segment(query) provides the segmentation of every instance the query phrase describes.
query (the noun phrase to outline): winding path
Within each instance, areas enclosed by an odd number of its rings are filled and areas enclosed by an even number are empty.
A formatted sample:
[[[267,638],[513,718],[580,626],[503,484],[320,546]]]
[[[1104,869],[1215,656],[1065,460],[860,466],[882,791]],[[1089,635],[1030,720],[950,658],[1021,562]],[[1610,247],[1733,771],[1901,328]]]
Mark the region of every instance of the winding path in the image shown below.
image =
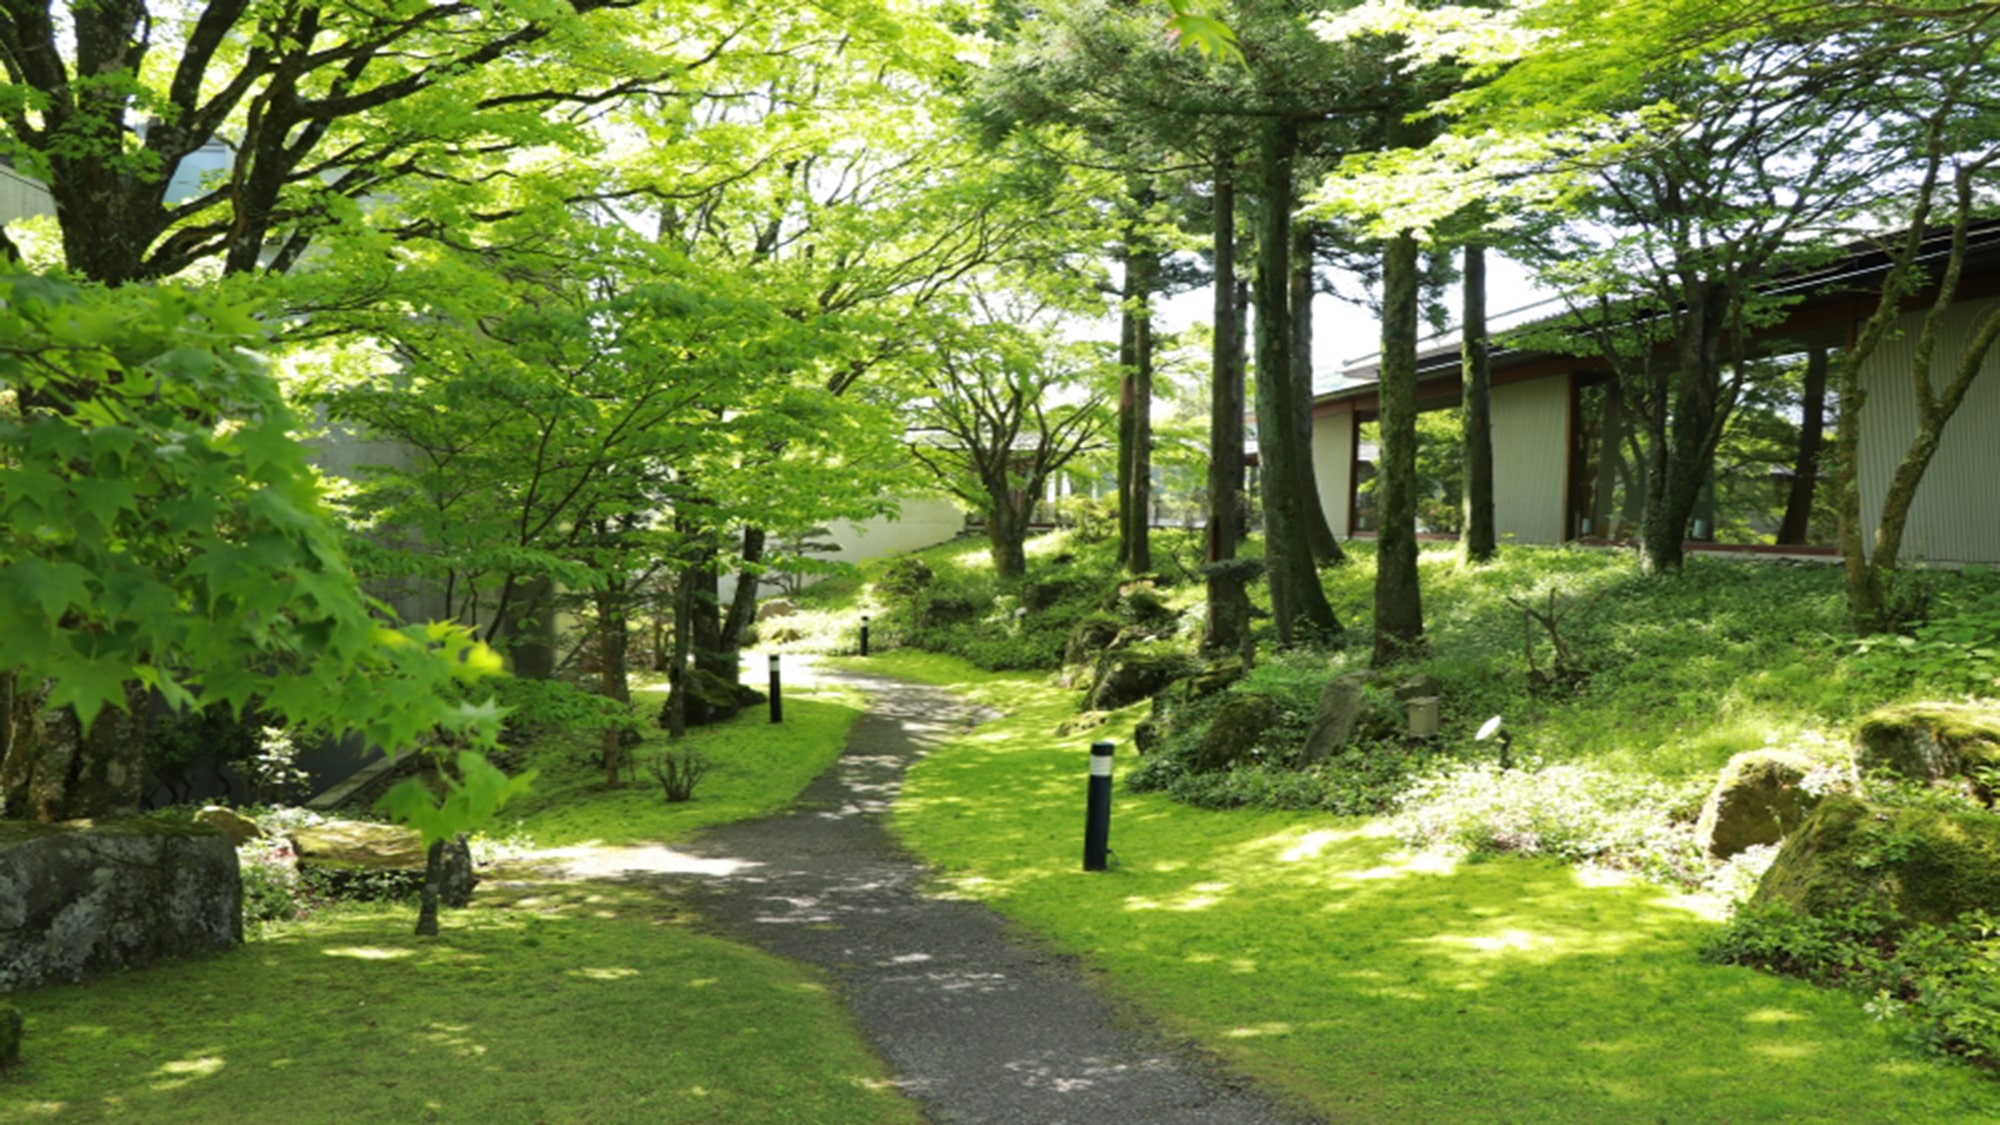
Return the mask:
[[[791,810],[768,819],[727,826],[700,837],[679,870],[692,903],[723,931],[777,954],[820,966],[836,981],[863,1030],[908,1092],[934,1121],[1052,1124],[1061,1122],[1238,1125],[1298,1120],[1203,1059],[1140,1028],[1088,985],[1076,967],[1011,935],[1002,919],[980,905],[925,896],[923,868],[891,839],[881,821],[911,761],[953,731],[966,729],[977,717],[942,691],[895,681],[842,676],[869,695],[869,711],[855,723],[839,763],[809,786]]]

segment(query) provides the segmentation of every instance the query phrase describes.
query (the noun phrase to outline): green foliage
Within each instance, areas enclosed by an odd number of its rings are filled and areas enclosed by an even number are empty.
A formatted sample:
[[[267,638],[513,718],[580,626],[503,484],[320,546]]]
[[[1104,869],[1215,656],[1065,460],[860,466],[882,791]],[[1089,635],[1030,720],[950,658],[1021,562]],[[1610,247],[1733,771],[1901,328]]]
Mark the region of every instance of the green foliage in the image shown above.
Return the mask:
[[[1756,904],[1740,908],[1730,923],[1703,943],[1701,954],[1709,960],[1746,965],[1843,988],[1869,998],[1872,1013],[1906,1027],[1920,1044],[1933,1052],[1964,1057],[1988,1068],[2000,1068],[2000,920],[1981,912],[1968,912],[1949,925],[1912,924],[1882,906],[1858,903],[1805,916],[1784,903]]]
[[[512,778],[494,766],[482,754],[462,750],[456,756],[455,770],[440,769],[437,776],[446,791],[436,795],[422,779],[410,778],[398,783],[378,800],[377,808],[387,812],[397,821],[418,830],[427,846],[450,838],[472,826],[485,824],[511,799],[527,790],[537,771],[531,769]]]
[[[684,802],[692,799],[696,785],[709,770],[712,763],[704,756],[690,747],[679,751],[669,750],[648,762],[648,770],[663,788],[665,800],[670,803]]]
[[[1400,838],[1415,847],[1447,846],[1476,856],[1510,853],[1553,856],[1569,862],[1587,861],[1637,871],[1659,881],[1698,886],[1707,879],[1707,866],[1694,841],[1692,812],[1699,807],[1700,793],[1586,766],[1529,764],[1511,771],[1483,762],[1455,765],[1417,780],[1402,796],[1393,827]]]
[[[1970,569],[1949,580],[1931,577],[1923,617],[1912,624],[1908,633],[1874,635],[1854,642],[1860,676],[1878,691],[1902,693],[1917,684],[1943,696],[2000,696],[2000,580],[1982,568]]]
[[[447,625],[390,630],[378,622],[348,568],[301,447],[290,435],[292,416],[259,356],[265,336],[250,308],[212,302],[173,288],[87,290],[52,278],[0,273],[0,387],[11,393],[0,399],[0,666],[29,682],[51,680],[50,706],[71,706],[86,724],[106,704],[123,707],[125,682],[140,680],[177,708],[222,704],[239,711],[254,700],[292,725],[358,733],[380,745],[401,750],[438,727],[490,739],[499,714],[490,709],[453,703],[459,685],[498,669],[495,655]]]
[[[145,759],[150,788],[166,788],[175,802],[186,801],[196,780],[196,771],[205,768],[218,775],[223,768],[247,761],[257,753],[261,721],[251,712],[239,718],[225,702],[156,717],[146,730]]]

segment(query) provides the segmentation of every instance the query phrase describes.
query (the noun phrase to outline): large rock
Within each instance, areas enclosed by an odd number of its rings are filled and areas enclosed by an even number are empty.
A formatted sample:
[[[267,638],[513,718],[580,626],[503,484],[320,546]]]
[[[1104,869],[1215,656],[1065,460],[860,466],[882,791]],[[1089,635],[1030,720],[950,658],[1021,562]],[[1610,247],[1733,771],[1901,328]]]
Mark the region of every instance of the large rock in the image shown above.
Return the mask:
[[[211,805],[198,810],[193,819],[196,823],[215,828],[230,836],[234,844],[239,847],[252,839],[262,838],[265,834],[257,822],[225,806]]]
[[[1893,908],[1909,921],[1945,923],[1972,909],[2000,911],[2000,816],[1978,810],[1875,806],[1849,796],[1827,796],[1785,843],[1752,900],[1761,903],[1781,902],[1806,915],[1824,914],[1862,901]]]
[[[230,837],[214,829],[144,817],[125,820],[52,824],[0,823],[0,993],[47,983],[77,980],[89,973],[141,966],[162,959],[231,947],[241,940],[241,887],[236,850]]]
[[[1073,629],[1065,645],[1064,656],[1065,663],[1071,665],[1095,661],[1119,637],[1122,623],[1110,617],[1092,616],[1081,619]]]
[[[1737,754],[1726,764],[1702,809],[1696,828],[1697,842],[1712,859],[1726,859],[1756,845],[1775,844],[1793,832],[1817,803],[1817,798],[1799,786],[1814,764],[1804,755],[1781,749],[1762,749]]]
[[[1191,670],[1192,664],[1188,657],[1178,654],[1124,650],[1109,653],[1102,662],[1087,707],[1092,710],[1115,710],[1155,695]]]
[[[764,700],[764,696],[753,689],[702,668],[695,668],[680,680],[675,690],[686,690],[687,696],[684,717],[688,726],[695,727],[711,725],[732,719],[745,707],[752,706]],[[673,698],[671,691],[657,715],[658,726],[664,728],[670,727]]]
[[[1316,707],[1315,716],[1301,754],[1301,764],[1310,765],[1325,761],[1336,751],[1348,743],[1352,737],[1365,705],[1362,677],[1350,675],[1334,679],[1323,688]]]
[[[792,616],[799,612],[797,603],[787,598],[779,597],[760,602],[755,616],[756,623],[763,624],[775,619]]]
[[[1280,716],[1277,702],[1266,695],[1236,694],[1223,699],[1201,740],[1192,767],[1198,772],[1214,772],[1230,768],[1264,745],[1266,737]]]
[[[427,853],[419,832],[401,826],[358,821],[329,820],[318,825],[294,829],[292,838],[301,873],[321,879],[339,897],[402,897],[421,890],[427,865]],[[478,880],[464,836],[446,842],[439,896],[441,904],[451,907],[465,907]]]
[[[1882,770],[1919,782],[1931,783],[1964,777],[1971,778],[1990,802],[1992,795],[1986,782],[1978,776],[1982,770],[2000,767],[2000,706],[1985,704],[1917,703],[1879,709],[1864,718],[1857,728],[1857,763],[1863,771]]]

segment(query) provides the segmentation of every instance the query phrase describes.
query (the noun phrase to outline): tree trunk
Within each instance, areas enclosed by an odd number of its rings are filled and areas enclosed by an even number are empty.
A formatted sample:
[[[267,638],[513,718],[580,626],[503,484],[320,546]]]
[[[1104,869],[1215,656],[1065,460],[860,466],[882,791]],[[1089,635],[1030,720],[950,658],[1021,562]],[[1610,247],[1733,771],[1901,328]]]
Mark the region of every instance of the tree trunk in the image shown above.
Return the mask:
[[[1266,572],[1279,644],[1288,645],[1305,638],[1334,639],[1342,630],[1325,598],[1305,532],[1304,501],[1298,490],[1297,405],[1293,391],[1289,305],[1292,164],[1297,142],[1297,124],[1283,119],[1263,125],[1259,149],[1260,191],[1255,285],[1257,390],[1256,395],[1265,537]]]
[[[623,582],[611,581],[596,596],[598,615],[598,658],[600,669],[600,694],[629,708],[631,701],[628,673],[629,636],[627,618],[627,588]],[[624,757],[624,725],[609,725],[601,732],[603,763],[608,787],[615,788],[621,786],[621,768]]]
[[[1408,231],[1394,238],[1385,249],[1383,275],[1384,299],[1379,388],[1381,457],[1378,491],[1379,514],[1373,664],[1379,668],[1411,657],[1421,643],[1423,628],[1416,533],[1416,379],[1418,296],[1418,244]]]
[[[704,549],[704,561],[695,570],[691,587],[690,619],[691,637],[696,666],[709,673],[736,683],[737,665],[733,655],[724,651],[723,618],[719,594],[720,570],[713,549]]]
[[[698,567],[689,566],[681,571],[675,589],[671,652],[669,667],[668,731],[671,740],[678,741],[686,734],[686,684],[692,652],[694,587],[691,581]]]
[[[1731,294],[1727,285],[1709,281],[1688,283],[1683,319],[1677,330],[1672,416],[1667,429],[1667,448],[1653,458],[1663,478],[1649,483],[1649,501],[1642,528],[1640,567],[1648,574],[1681,567],[1687,529],[1707,477],[1718,432],[1727,412],[1721,398],[1721,368]]]
[[[1312,454],[1314,383],[1313,351],[1314,241],[1311,223],[1295,222],[1292,227],[1291,271],[1289,281],[1289,310],[1292,320],[1291,358],[1294,383],[1292,390],[1296,406],[1298,490],[1302,503],[1305,533],[1313,558],[1323,565],[1340,565],[1348,561],[1327,519],[1317,484],[1316,467]]]
[[[997,578],[1004,582],[1021,578],[1025,575],[1025,554],[1024,547],[1029,516],[1032,511],[1032,496],[1019,496],[1003,484],[992,491],[987,521],[990,556]]]
[[[1490,343],[1487,328],[1485,247],[1475,241],[1464,248],[1462,359],[1464,454],[1462,555],[1467,562],[1484,563],[1496,557],[1497,545],[1494,505]]]
[[[439,902],[442,879],[443,856],[445,841],[441,839],[431,843],[427,848],[425,873],[420,895],[420,909],[414,932],[416,936],[439,936]]]
[[[1133,315],[1134,365],[1132,369],[1132,397],[1131,430],[1125,506],[1129,508],[1128,549],[1123,557],[1129,572],[1139,575],[1150,571],[1153,565],[1150,546],[1151,507],[1152,431],[1150,419],[1153,398],[1154,336],[1150,300],[1158,285],[1162,258],[1157,251],[1145,250],[1131,260],[1137,276],[1133,279],[1141,306]]]
[[[1778,544],[1806,544],[1809,540],[1811,514],[1815,496],[1821,450],[1823,446],[1827,380],[1829,361],[1827,349],[1817,345],[1809,352],[1804,384],[1800,438],[1787,504],[1776,538]]]
[[[1134,510],[1132,492],[1133,453],[1137,419],[1138,316],[1136,310],[1138,280],[1137,251],[1133,244],[1132,232],[1128,229],[1126,242],[1120,253],[1121,289],[1118,403],[1117,407],[1115,480],[1117,504],[1118,538],[1117,563],[1130,570],[1134,549]]]
[[[1227,160],[1218,160],[1214,193],[1214,332],[1211,363],[1210,442],[1207,481],[1206,559],[1207,613],[1201,647],[1204,652],[1224,653],[1248,650],[1250,605],[1241,570],[1227,565],[1235,560],[1240,498],[1243,488],[1245,385],[1240,343],[1243,329],[1236,298],[1233,168]]]
[[[740,567],[727,614],[721,627],[720,642],[731,671],[729,677],[732,683],[740,682],[743,639],[755,619],[761,578],[756,572],[764,557],[768,536],[764,529],[746,527],[743,532]]]

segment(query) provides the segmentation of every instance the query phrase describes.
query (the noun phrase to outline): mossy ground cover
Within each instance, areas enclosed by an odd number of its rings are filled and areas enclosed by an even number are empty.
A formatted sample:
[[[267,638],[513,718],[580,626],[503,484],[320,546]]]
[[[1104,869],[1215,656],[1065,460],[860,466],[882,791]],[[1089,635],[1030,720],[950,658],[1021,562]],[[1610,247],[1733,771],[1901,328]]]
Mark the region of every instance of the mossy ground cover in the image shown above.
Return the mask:
[[[634,690],[634,707],[642,719],[643,744],[632,749],[632,768],[619,788],[607,785],[596,734],[546,739],[529,746],[522,764],[540,771],[529,793],[504,809],[493,831],[499,835],[519,834],[541,847],[674,841],[709,826],[766,815],[780,809],[836,758],[862,705],[860,696],[816,675],[811,657],[785,657],[783,723],[770,724],[766,707],[750,707],[729,722],[690,731],[683,745],[673,745],[653,720],[667,692],[663,683]],[[668,803],[647,765],[662,754],[686,748],[704,756],[711,766],[688,802]],[[763,690],[766,672],[759,660],[743,681]]]
[[[439,940],[412,938],[412,906],[344,904],[260,928],[262,939],[226,954],[11,996],[28,1017],[23,1067],[0,1076],[0,1125],[22,1122],[281,1120],[309,1125],[357,1122],[913,1122],[919,1119],[819,978],[808,970],[702,933],[671,899],[641,885],[497,878],[489,874],[469,909],[445,912]],[[690,803],[669,806],[649,778],[616,790],[575,746],[551,741],[528,750],[543,775],[530,798],[506,810],[539,845],[673,840],[705,827],[781,808],[838,753],[859,701],[794,663],[783,724],[773,727],[762,710],[690,735],[688,743],[716,763]],[[638,761],[664,746],[664,735],[649,735]]]
[[[833,997],[810,971],[693,931],[673,903],[640,886],[533,884],[481,890],[470,909],[446,912],[439,940],[412,938],[409,908],[349,909],[276,930],[267,939],[223,955],[12,997],[28,1018],[22,1067],[0,1077],[0,1123],[130,1121],[157,1125],[238,1120],[314,1123],[389,1122],[916,1122],[919,1115],[892,1088]]]
[[[1086,875],[1080,866],[1087,741],[1126,737],[1143,708],[1129,709],[1099,731],[1058,739],[1053,728],[1074,712],[1074,698],[1027,678],[1009,683],[931,657],[901,660],[895,671],[936,682],[967,681],[966,691],[1008,714],[940,748],[912,769],[895,828],[956,893],[981,898],[1102,972],[1108,983],[1168,1026],[1299,1097],[1332,1120],[1378,1122],[1989,1122],[2000,1118],[2000,1089],[1965,1067],[1925,1057],[1853,997],[1698,959],[1697,944],[1715,925],[1658,886],[1588,875],[1550,861],[1507,858],[1455,863],[1405,855],[1372,821],[1298,813],[1193,810],[1158,795],[1118,794],[1113,816],[1114,871]]]

